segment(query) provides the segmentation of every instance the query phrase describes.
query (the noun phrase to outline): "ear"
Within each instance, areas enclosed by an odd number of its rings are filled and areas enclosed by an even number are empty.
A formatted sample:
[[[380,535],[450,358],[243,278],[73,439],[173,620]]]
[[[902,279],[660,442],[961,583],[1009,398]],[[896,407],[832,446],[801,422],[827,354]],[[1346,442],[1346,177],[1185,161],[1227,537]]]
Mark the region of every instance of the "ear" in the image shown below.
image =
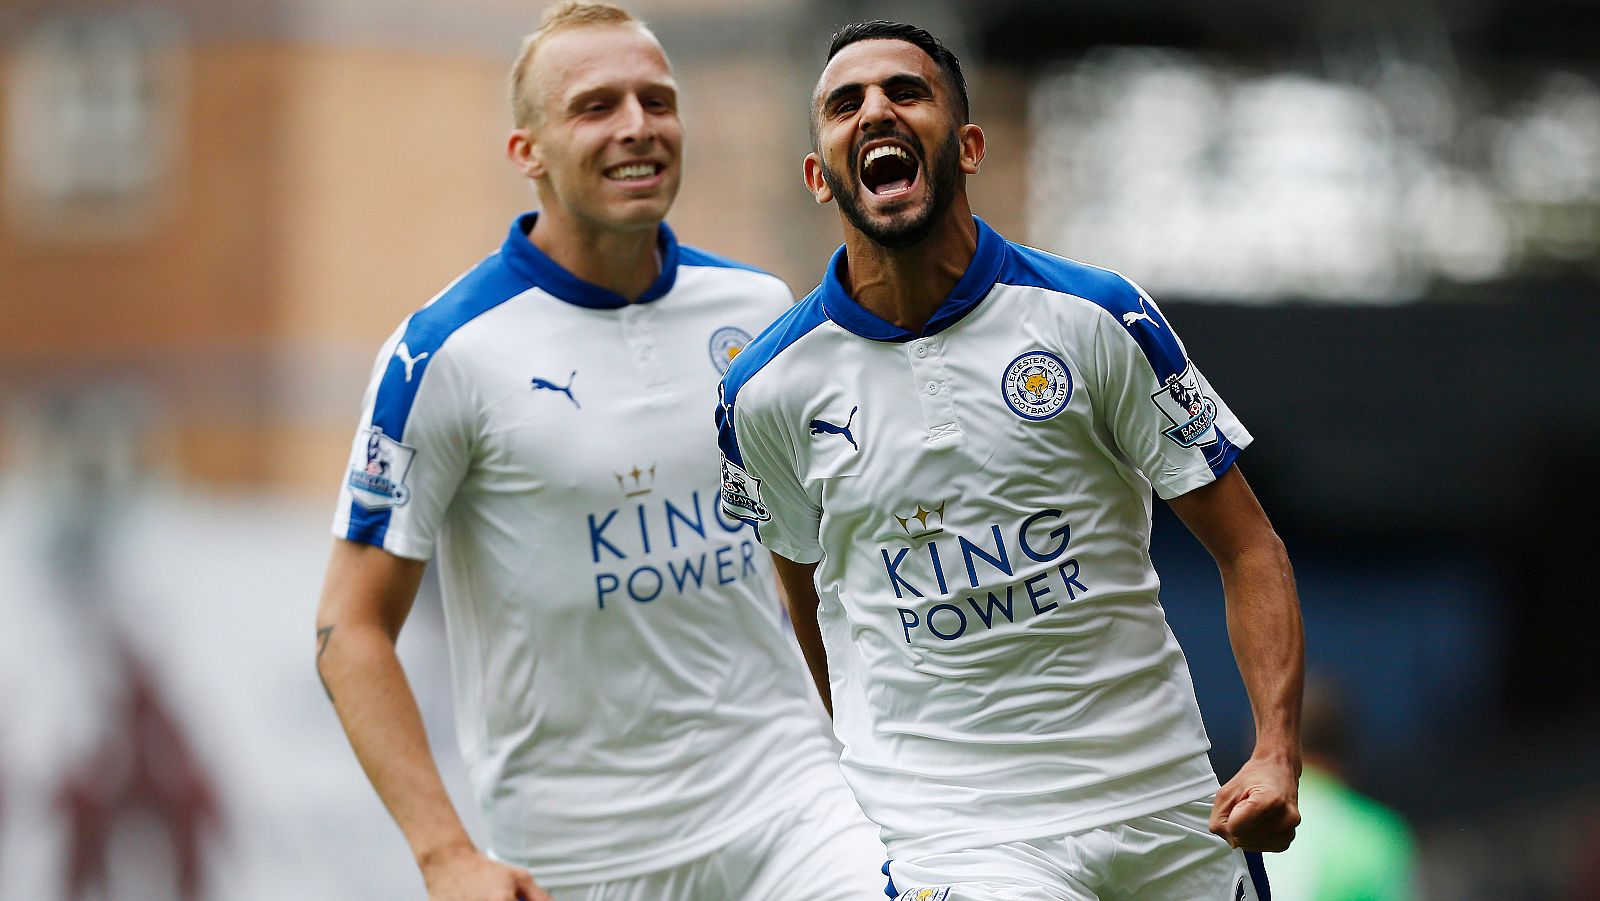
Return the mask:
[[[546,167],[542,157],[541,148],[532,130],[525,128],[513,129],[508,137],[506,150],[508,158],[516,169],[529,179],[541,179],[546,173]]]
[[[803,167],[803,175],[807,188],[819,204],[826,204],[833,199],[832,191],[822,173],[822,165],[816,153],[812,152],[805,157]]]
[[[960,150],[960,167],[962,172],[968,175],[977,174],[985,154],[985,137],[980,127],[972,124],[965,124],[957,131]]]

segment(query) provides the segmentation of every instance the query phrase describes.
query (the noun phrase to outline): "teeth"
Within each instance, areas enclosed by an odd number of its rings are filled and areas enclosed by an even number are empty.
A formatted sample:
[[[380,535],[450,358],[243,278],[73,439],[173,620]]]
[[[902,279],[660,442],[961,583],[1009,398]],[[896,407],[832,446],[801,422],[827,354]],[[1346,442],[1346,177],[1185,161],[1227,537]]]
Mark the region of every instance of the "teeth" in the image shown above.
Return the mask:
[[[897,146],[891,145],[881,145],[870,150],[865,157],[863,165],[869,165],[876,160],[891,155],[910,162],[910,156],[903,150]]]
[[[615,167],[607,171],[607,177],[618,179],[628,179],[645,178],[655,173],[655,165],[648,163],[641,163]]]

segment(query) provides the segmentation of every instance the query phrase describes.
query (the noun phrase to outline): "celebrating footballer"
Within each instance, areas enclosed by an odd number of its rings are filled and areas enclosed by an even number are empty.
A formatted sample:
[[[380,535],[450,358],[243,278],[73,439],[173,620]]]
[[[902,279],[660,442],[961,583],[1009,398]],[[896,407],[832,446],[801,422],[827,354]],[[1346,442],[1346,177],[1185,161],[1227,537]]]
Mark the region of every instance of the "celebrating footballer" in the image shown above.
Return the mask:
[[[1295,831],[1304,642],[1288,556],[1235,462],[1251,436],[1194,363],[1155,302],[1122,275],[1009,242],[970,211],[965,185],[984,161],[985,135],[971,120],[958,59],[926,30],[878,20],[836,33],[811,103],[812,152],[804,159],[805,184],[819,203],[836,203],[845,238],[818,287],[746,348],[723,378],[719,417],[724,509],[756,525],[775,562],[813,679],[832,710],[847,780],[887,844],[891,896],[948,901],[1181,901],[1267,898],[1258,852],[1284,849]],[[1166,623],[1148,550],[1153,494],[1166,501],[1218,562],[1232,646],[1255,714],[1255,749],[1241,770],[1219,786],[1185,659]]]

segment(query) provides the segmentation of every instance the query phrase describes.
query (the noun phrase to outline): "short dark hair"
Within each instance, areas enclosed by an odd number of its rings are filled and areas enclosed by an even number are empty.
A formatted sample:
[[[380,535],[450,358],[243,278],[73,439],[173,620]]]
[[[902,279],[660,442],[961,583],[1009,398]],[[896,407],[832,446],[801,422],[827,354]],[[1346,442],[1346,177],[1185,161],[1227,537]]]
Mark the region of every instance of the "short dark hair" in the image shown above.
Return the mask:
[[[927,30],[911,25],[881,19],[847,25],[832,36],[825,63],[830,61],[845,47],[865,40],[886,39],[899,40],[912,44],[931,57],[950,82],[959,100],[962,123],[970,121],[970,109],[966,82],[958,59],[953,52]]]

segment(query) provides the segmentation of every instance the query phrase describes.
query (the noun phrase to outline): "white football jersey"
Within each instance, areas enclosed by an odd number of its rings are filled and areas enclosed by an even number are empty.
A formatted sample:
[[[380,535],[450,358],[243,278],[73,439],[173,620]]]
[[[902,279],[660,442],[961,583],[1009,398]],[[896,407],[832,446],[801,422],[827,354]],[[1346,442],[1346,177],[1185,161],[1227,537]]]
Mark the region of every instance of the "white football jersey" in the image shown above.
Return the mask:
[[[556,884],[623,878],[697,857],[766,817],[777,798],[806,797],[818,777],[838,781],[837,754],[820,726],[809,680],[783,621],[767,556],[748,527],[719,513],[709,398],[732,357],[793,300],[781,280],[678,244],[664,225],[660,231],[661,276],[636,303],[573,277],[528,241],[533,213],[515,222],[504,245],[401,324],[377,358],[334,524],[335,535],[419,560],[438,555],[452,661],[459,741],[495,855]]]
[[[867,815],[879,823],[892,856],[906,857],[1070,832],[1140,816],[1204,796],[1218,787],[1186,662],[1165,620],[1148,551],[1152,488],[1166,499],[1214,481],[1251,438],[1194,366],[1154,302],[1122,276],[1008,242],[979,220],[976,256],[920,336],[886,322],[854,302],[841,282],[842,247],[819,288],[769,328],[740,355],[724,379],[720,412],[724,507],[755,524],[766,547],[796,562],[819,562],[815,579],[845,773]]]

